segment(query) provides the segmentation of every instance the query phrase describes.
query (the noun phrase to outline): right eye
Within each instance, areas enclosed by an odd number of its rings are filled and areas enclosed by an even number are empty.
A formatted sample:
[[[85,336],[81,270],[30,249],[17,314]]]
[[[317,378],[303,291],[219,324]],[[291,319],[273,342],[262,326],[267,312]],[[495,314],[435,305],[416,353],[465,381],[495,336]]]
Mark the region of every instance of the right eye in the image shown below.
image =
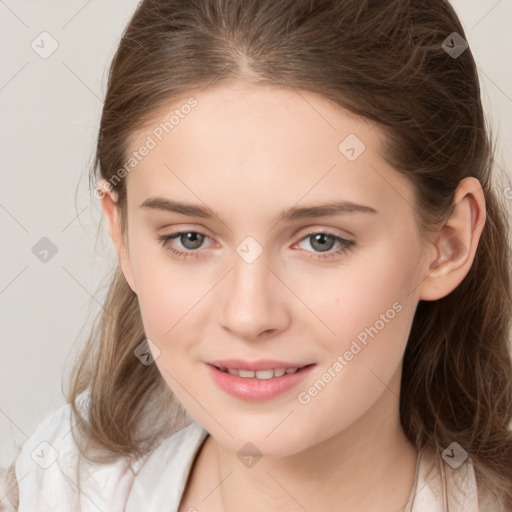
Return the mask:
[[[188,257],[199,257],[197,249],[199,249],[206,238],[210,238],[205,234],[194,231],[181,231],[169,235],[159,236],[158,239],[162,244],[164,248],[168,250],[177,257],[184,259]],[[176,239],[181,243],[185,250],[174,248],[170,242]]]

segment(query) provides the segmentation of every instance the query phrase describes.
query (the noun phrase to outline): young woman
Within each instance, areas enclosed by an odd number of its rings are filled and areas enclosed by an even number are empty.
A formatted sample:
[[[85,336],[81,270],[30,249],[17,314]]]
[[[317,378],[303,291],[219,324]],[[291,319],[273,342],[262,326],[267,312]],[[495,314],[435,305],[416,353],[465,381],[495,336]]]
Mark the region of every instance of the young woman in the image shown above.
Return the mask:
[[[483,113],[475,63],[459,19],[447,1],[378,0],[143,0],[126,28],[111,67],[98,140],[96,164],[91,174],[119,261],[100,320],[75,367],[67,404],[45,420],[24,445],[15,465],[20,510],[197,511],[203,512],[240,511],[504,512],[512,508],[512,367],[509,346],[511,303],[509,230],[504,208],[492,182],[493,152]]]

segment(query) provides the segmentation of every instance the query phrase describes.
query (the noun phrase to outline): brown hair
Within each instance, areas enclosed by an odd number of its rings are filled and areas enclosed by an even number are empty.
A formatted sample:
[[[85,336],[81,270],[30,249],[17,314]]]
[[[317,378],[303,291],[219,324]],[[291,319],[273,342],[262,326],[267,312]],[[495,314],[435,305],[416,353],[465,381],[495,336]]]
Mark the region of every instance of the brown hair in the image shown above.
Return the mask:
[[[492,185],[493,147],[483,112],[476,66],[470,48],[455,58],[441,44],[453,31],[466,38],[454,9],[445,0],[430,0],[427,4],[413,0],[162,0],[142,0],[123,35],[111,66],[91,180],[93,188],[99,176],[109,181],[117,193],[124,232],[126,225],[126,180],[114,178],[126,161],[131,136],[168,105],[206,87],[243,81],[267,86],[283,86],[315,93],[377,124],[387,136],[386,159],[413,184],[417,197],[416,212],[425,237],[444,222],[452,211],[454,192],[461,179],[470,175],[480,181],[485,195],[487,219],[471,270],[454,292],[437,301],[419,301],[404,358],[399,412],[405,433],[417,447],[432,446],[438,455],[455,440],[470,454],[480,490],[486,489],[507,506],[512,508],[512,366],[509,348],[509,331],[512,314],[509,229],[505,207]],[[95,325],[73,371],[68,397],[84,436],[116,455],[140,456],[187,422],[187,415],[154,365],[144,366],[133,352],[145,339],[137,298],[117,267],[98,321]],[[85,419],[74,400],[88,388],[92,399]]]

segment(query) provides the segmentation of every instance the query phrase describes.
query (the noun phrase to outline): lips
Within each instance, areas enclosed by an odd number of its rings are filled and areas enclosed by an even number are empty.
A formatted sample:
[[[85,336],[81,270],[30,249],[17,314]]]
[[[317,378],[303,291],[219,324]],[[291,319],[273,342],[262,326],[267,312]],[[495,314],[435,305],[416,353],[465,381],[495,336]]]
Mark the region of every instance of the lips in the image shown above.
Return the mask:
[[[236,360],[213,361],[207,364],[210,376],[220,389],[236,398],[248,401],[256,401],[269,400],[277,397],[297,386],[311,375],[316,364],[293,363],[280,361],[267,361],[251,362]],[[248,366],[264,368],[259,370],[240,370],[236,368],[229,368],[229,366]],[[272,368],[276,365],[289,366],[286,370],[282,368]],[[285,372],[282,376],[275,375],[276,371]],[[227,365],[229,369],[221,370],[221,365]],[[291,373],[285,373],[288,369]]]

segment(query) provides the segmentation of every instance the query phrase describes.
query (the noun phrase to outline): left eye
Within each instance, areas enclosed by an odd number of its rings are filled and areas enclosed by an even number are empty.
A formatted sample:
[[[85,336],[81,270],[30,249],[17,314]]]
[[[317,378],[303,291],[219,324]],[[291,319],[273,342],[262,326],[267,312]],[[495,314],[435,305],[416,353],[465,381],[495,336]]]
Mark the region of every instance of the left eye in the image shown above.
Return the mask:
[[[308,258],[326,258],[333,257],[348,251],[355,245],[355,242],[343,238],[328,232],[314,232],[307,235],[294,245],[298,245],[307,240],[311,240],[310,244],[313,249],[320,251],[313,254]],[[198,250],[202,245],[205,239],[209,238],[208,236],[199,232],[190,231],[188,232],[179,232],[169,235],[159,236],[158,239],[166,249],[180,258],[195,257],[199,257]],[[186,250],[175,249],[170,242],[177,238]],[[337,249],[332,250],[336,243],[340,244]]]
[[[309,256],[309,258],[327,258],[342,254],[350,250],[355,244],[354,242],[343,238],[328,232],[315,232],[307,235],[298,243],[300,243],[310,239],[310,245],[315,249],[319,249],[320,253],[327,253],[325,254],[320,254],[316,253],[315,255]],[[340,244],[338,248],[333,251],[332,250],[336,243]]]

